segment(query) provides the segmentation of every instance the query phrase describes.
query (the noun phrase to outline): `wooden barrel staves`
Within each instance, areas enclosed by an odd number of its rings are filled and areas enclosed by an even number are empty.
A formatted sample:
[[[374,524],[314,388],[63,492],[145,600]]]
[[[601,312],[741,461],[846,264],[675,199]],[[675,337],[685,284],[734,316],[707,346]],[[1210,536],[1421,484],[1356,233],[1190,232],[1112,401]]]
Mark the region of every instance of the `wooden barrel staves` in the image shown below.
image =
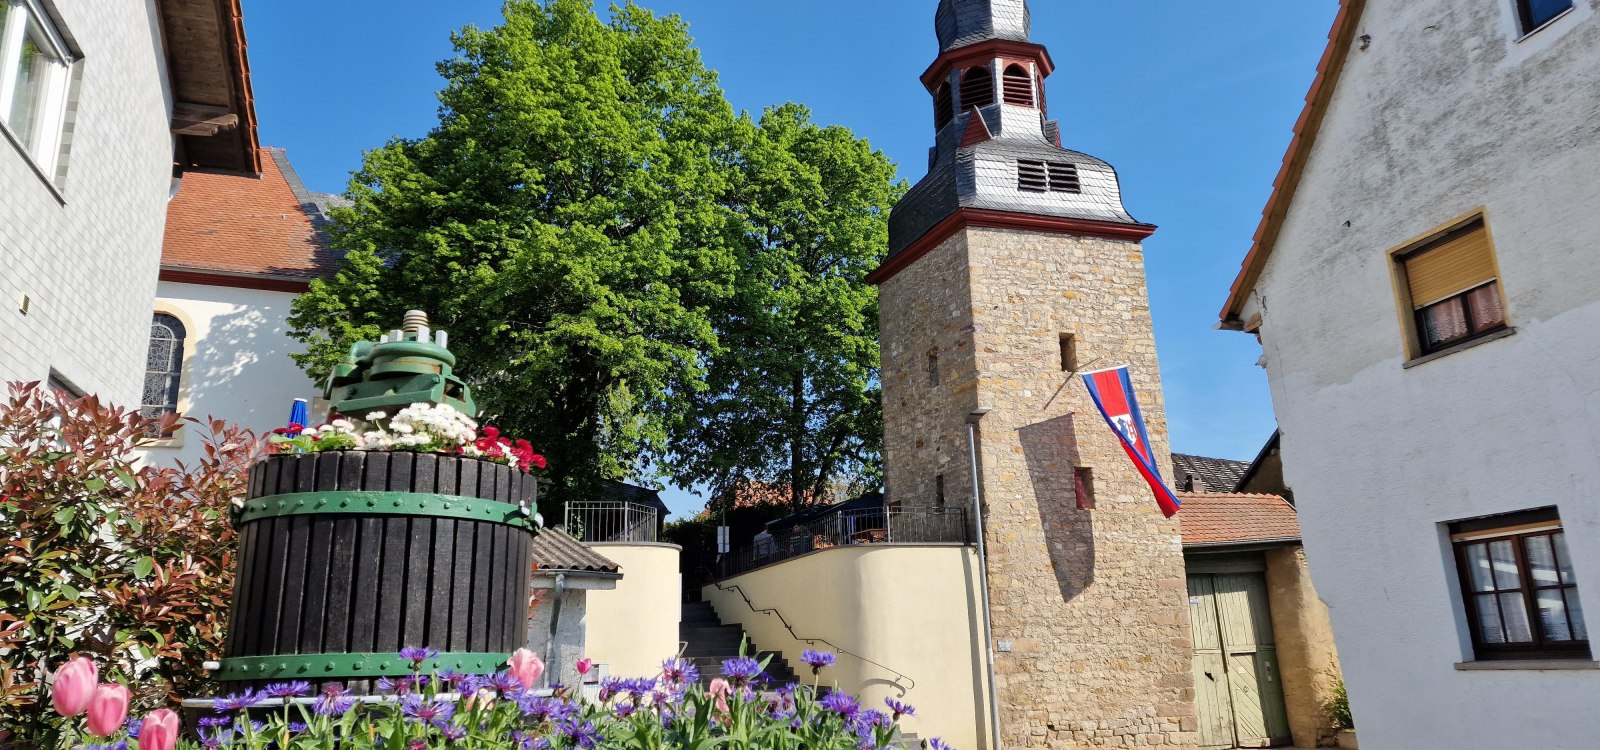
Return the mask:
[[[234,515],[241,539],[230,627],[217,679],[256,686],[278,680],[308,680],[319,686],[337,681],[360,693],[372,678],[407,673],[409,665],[396,656],[404,646],[426,646],[441,652],[430,667],[484,675],[502,668],[510,652],[525,644],[537,479],[502,464],[466,457],[404,452],[337,451],[311,454],[271,456],[251,467],[248,501]]]

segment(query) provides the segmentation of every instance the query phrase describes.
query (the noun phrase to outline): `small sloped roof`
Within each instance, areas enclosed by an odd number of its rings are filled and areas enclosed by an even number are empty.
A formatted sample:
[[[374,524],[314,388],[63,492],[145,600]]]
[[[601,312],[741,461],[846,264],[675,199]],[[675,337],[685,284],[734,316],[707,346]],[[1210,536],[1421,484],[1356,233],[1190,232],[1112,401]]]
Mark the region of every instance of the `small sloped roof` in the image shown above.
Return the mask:
[[[536,536],[532,546],[533,559],[538,569],[554,571],[572,571],[609,574],[618,572],[621,568],[618,564],[598,553],[566,533],[563,527],[558,526],[541,530]]]
[[[304,188],[282,149],[262,148],[262,171],[259,176],[200,171],[185,172],[177,195],[168,204],[162,259],[162,269],[194,272],[304,280],[331,275],[338,267],[322,227],[322,213],[312,195]]]
[[[1249,462],[1176,453],[1171,454],[1173,469],[1173,483],[1179,487],[1185,487],[1187,476],[1197,476],[1203,483],[1203,491],[1214,492],[1230,492],[1236,490],[1240,481],[1250,468]]]
[[[1178,516],[1181,524],[1183,547],[1231,545],[1281,541],[1292,542],[1300,540],[1300,529],[1295,508],[1278,495],[1238,493],[1181,493],[1177,494],[1183,506]]]

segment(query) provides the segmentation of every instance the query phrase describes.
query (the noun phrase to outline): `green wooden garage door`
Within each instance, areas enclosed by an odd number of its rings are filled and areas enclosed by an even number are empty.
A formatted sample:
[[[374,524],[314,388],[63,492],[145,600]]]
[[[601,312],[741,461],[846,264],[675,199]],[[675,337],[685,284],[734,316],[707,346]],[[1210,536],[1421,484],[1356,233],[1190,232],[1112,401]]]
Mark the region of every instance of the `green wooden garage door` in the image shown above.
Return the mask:
[[[1194,647],[1193,666],[1202,748],[1266,747],[1287,743],[1290,738],[1274,644],[1264,576],[1255,573],[1190,575],[1188,581]]]

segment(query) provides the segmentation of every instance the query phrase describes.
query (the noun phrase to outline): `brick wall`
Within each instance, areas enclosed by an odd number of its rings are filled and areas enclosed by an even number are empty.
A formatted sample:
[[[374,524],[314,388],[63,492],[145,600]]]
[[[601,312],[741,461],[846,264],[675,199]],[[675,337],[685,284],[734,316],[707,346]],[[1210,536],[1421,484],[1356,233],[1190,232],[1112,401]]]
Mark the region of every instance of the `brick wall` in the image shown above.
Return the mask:
[[[1013,647],[997,656],[1002,742],[1011,747],[1193,746],[1197,742],[1184,568],[1177,522],[1163,518],[1145,485],[1099,417],[1081,384],[1060,366],[1060,334],[1074,334],[1080,367],[1084,370],[1129,363],[1156,456],[1168,455],[1167,433],[1140,249],[1136,243],[971,227],[952,237],[881,286],[886,467],[890,502],[930,505],[936,475],[944,473],[947,503],[969,503],[964,418],[978,405],[994,409],[981,422],[980,448],[995,636]],[[1075,466],[1093,470],[1097,507],[1091,512],[1076,509],[1072,478]],[[928,354],[934,352],[941,372],[937,387],[927,376]]]
[[[54,4],[83,57],[68,161],[58,191],[53,191],[11,139],[0,135],[0,319],[5,343],[0,348],[0,380],[44,380],[52,368],[79,387],[123,404],[137,405],[142,386],[145,352],[159,261],[172,154],[164,71],[150,5],[146,2],[104,2],[100,0],[57,0]],[[25,293],[30,299],[30,312],[21,314],[18,302]]]

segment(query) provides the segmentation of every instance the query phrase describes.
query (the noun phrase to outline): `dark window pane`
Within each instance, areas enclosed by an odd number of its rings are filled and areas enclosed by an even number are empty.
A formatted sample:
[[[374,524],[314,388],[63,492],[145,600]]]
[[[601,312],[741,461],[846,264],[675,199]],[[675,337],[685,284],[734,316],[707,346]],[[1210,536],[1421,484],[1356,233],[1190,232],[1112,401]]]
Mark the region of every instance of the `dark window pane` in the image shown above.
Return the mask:
[[[1517,566],[1513,544],[1510,540],[1502,540],[1490,543],[1489,548],[1495,575],[1496,587],[1501,590],[1507,590],[1521,588],[1520,576]]]
[[[1524,643],[1534,641],[1531,625],[1528,620],[1528,615],[1524,598],[1521,593],[1499,594],[1500,600],[1500,605],[1505,625],[1505,637],[1508,642]]]
[[[1481,641],[1487,644],[1498,644],[1507,642],[1501,626],[1499,611],[1496,597],[1490,594],[1476,596],[1475,601],[1478,618],[1478,627]]]
[[[1525,15],[1526,31],[1531,31],[1546,23],[1557,15],[1572,7],[1572,0],[1519,0]]]
[[[1588,641],[1586,626],[1583,616],[1583,609],[1577,588],[1566,588],[1564,592],[1572,626],[1572,635],[1575,640]]]
[[[1469,307],[1471,308],[1472,325],[1473,331],[1485,331],[1505,325],[1505,316],[1497,283],[1492,282],[1467,293]]]
[[[1552,535],[1555,553],[1557,558],[1563,584],[1574,585],[1575,580],[1565,540],[1564,532],[1559,532]]]
[[[1540,624],[1546,639],[1550,641],[1571,641],[1572,636],[1567,619],[1566,606],[1560,589],[1536,591],[1536,602],[1538,609]]]
[[[1533,586],[1546,586],[1560,584],[1560,579],[1557,570],[1550,538],[1545,536],[1533,536],[1524,539],[1524,545],[1528,559]]]
[[[1481,592],[1494,590],[1493,576],[1487,551],[1487,545],[1479,543],[1466,546],[1465,553],[1473,590]]]
[[[1432,346],[1458,339],[1467,335],[1468,331],[1466,315],[1461,297],[1454,297],[1422,309],[1423,332],[1427,345]]]

